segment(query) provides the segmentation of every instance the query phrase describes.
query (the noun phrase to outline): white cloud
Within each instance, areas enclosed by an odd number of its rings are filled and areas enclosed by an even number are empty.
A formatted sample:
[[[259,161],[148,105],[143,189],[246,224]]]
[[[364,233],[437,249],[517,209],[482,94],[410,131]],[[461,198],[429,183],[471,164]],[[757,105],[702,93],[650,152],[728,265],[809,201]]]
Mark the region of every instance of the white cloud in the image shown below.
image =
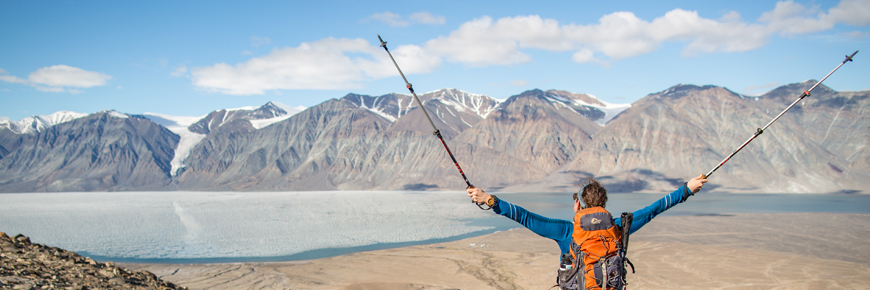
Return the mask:
[[[759,96],[769,91],[773,88],[780,86],[780,84],[776,82],[771,82],[766,84],[760,85],[755,85],[747,86],[744,90],[743,94],[751,96]]]
[[[834,22],[857,26],[865,26],[870,25],[870,0],[842,0],[837,6],[830,9],[828,16],[832,18]]]
[[[504,19],[494,23],[491,17],[484,17],[465,23],[445,37],[443,36],[426,42],[424,48],[438,55],[443,56],[450,61],[462,63],[472,66],[507,65],[529,62],[531,58],[527,55],[519,51],[520,45],[517,38],[528,34],[522,28],[518,31],[513,29],[524,25],[525,19],[515,20],[511,18]]]
[[[79,68],[63,65],[57,65],[41,68],[31,73],[26,80],[15,76],[4,75],[0,75],[0,81],[23,84],[29,85],[40,91],[49,92],[67,92],[75,94],[84,92],[76,88],[87,88],[106,85],[112,77],[102,73],[84,70]]]
[[[368,41],[361,39],[342,39],[329,38],[303,44],[297,47],[289,47],[273,50],[269,55],[253,58],[243,63],[232,65],[221,63],[210,66],[190,69],[191,77],[194,85],[207,91],[236,95],[264,94],[266,91],[290,89],[316,89],[327,90],[359,88],[362,82],[381,78],[398,74],[388,56],[380,47],[371,45]],[[441,64],[439,58],[431,56],[417,46],[407,45],[391,50],[406,74],[428,72]]]
[[[189,77],[188,72],[188,70],[186,66],[182,65],[183,66],[176,67],[170,74],[170,76],[177,77]]]
[[[850,25],[870,25],[870,0],[844,0],[824,14],[817,6],[809,7],[789,1],[779,1],[773,10],[766,12],[754,23],[744,21],[737,12],[728,12],[718,19],[709,19],[699,16],[697,12],[675,9],[650,21],[641,19],[631,12],[615,12],[601,17],[597,23],[585,25],[573,24],[561,24],[552,19],[543,19],[537,15],[509,17],[494,20],[489,17],[482,17],[465,23],[448,35],[428,41],[424,47],[447,60],[472,66],[509,65],[528,62],[532,59],[523,50],[531,48],[553,51],[573,51],[572,59],[579,63],[595,63],[607,66],[612,61],[639,56],[658,50],[665,42],[687,42],[683,52],[684,56],[692,56],[700,52],[740,52],[752,50],[766,45],[773,34],[790,35],[813,33],[827,30],[839,23]]]
[[[370,16],[369,15],[369,19],[375,20],[389,25],[395,27],[406,27],[410,25],[409,21],[402,20],[401,16],[397,14],[389,12],[384,12],[382,13],[377,13]]]
[[[34,86],[34,88],[40,91],[45,92],[53,92],[58,93],[63,92],[66,90],[64,88],[60,87],[52,87],[38,86]]]
[[[595,62],[594,53],[591,49],[585,49],[585,48],[575,52],[572,56],[572,60],[578,63],[584,63]]]
[[[408,18],[412,21],[423,24],[434,25],[444,25],[446,22],[446,18],[443,16],[435,16],[428,12],[417,12],[411,14]]]
[[[382,13],[377,13],[369,16],[367,20],[372,20],[380,22],[393,27],[405,27],[409,26],[413,23],[431,25],[442,25],[446,23],[446,18],[443,16],[437,16],[427,12],[418,12],[410,14],[407,18],[407,20],[398,14],[390,12],[384,12]]]
[[[598,64],[604,67],[610,67],[610,62],[598,59],[594,57],[594,51],[586,48],[582,48],[576,52],[572,56],[572,60],[576,62],[581,64],[586,63],[593,63]]]
[[[105,85],[111,77],[103,73],[88,71],[79,68],[63,65],[52,66],[41,68],[30,74],[28,78],[31,83],[56,87],[75,87],[86,88]]]
[[[6,75],[9,73],[3,69],[0,69],[0,81],[12,83],[16,83],[25,84],[27,83],[27,81],[18,77],[14,76]]]
[[[676,9],[650,22],[641,19],[630,12],[617,12],[600,17],[598,24],[584,25],[569,24],[561,25],[554,19],[543,19],[536,15],[503,18],[495,21],[487,16],[467,22],[445,37],[430,40],[425,47],[451,61],[474,66],[505,65],[528,62],[532,59],[520,50],[524,48],[534,48],[552,51],[575,51],[572,57],[575,62],[607,64],[606,60],[594,55],[600,54],[612,60],[634,57],[655,51],[666,41],[689,41],[686,52],[744,51],[757,48],[766,43],[767,35],[756,30],[760,27],[736,21],[739,15],[729,14],[720,21],[701,18],[696,12]]]
[[[416,45],[402,45],[389,50],[405,74],[417,74],[430,72],[442,64],[441,58]],[[372,55],[372,60],[359,58],[357,62],[360,68],[366,75],[372,79],[378,79],[391,76],[398,76],[398,72],[386,52],[381,47],[376,47],[376,51]]]
[[[13,83],[27,84],[27,80],[19,78],[20,77],[5,75],[0,75],[0,81],[8,82]]]
[[[252,36],[252,45],[255,47],[262,45],[270,44],[271,43],[271,39],[267,37]]]
[[[464,23],[447,35],[431,39],[420,46],[408,45],[393,47],[391,51],[406,74],[426,73],[440,66],[444,60],[473,67],[502,66],[532,62],[529,50],[542,50],[554,52],[568,52],[575,63],[610,66],[613,62],[654,52],[668,42],[684,44],[683,56],[692,56],[699,53],[742,52],[764,47],[775,35],[796,35],[825,31],[837,24],[870,25],[870,0],[843,0],[825,13],[817,6],[808,7],[790,0],[778,2],[772,10],[764,13],[755,22],[743,20],[738,12],[730,11],[715,19],[701,17],[696,11],[674,9],[652,20],[641,19],[631,12],[616,12],[601,16],[595,24],[565,24],[536,15],[496,18],[485,16]],[[262,94],[268,91],[291,89],[323,89],[327,90],[359,88],[364,82],[397,75],[392,63],[382,49],[362,39],[344,39],[326,38],[292,47],[276,48],[271,53],[233,65],[222,63],[190,69],[189,74],[195,86],[208,91],[238,95]],[[425,12],[414,13],[406,18],[391,12],[372,14],[368,19],[403,28],[414,23],[443,24],[445,18]],[[867,38],[867,33],[856,31],[841,37]],[[271,42],[268,38],[254,36],[254,46]],[[0,81],[21,82],[16,77],[0,75]],[[185,74],[177,68],[173,75]]]
[[[847,32],[838,34],[837,36],[850,39],[861,40],[868,38],[870,38],[870,32],[854,31],[850,32]]]
[[[828,13],[821,11],[817,5],[808,8],[801,4],[789,0],[778,2],[774,10],[762,14],[758,21],[762,23],[766,23],[768,30],[773,33],[779,33],[785,35],[802,34],[818,32],[830,29],[837,24],[843,24],[857,26],[863,26],[870,25],[870,0],[843,0],[836,6],[828,10]]]
[[[512,80],[514,81],[510,81],[510,83],[511,85],[520,87],[529,85],[529,82],[525,80]]]
[[[799,3],[795,3],[791,0],[778,2],[773,10],[764,13],[759,17],[758,21],[765,24],[768,31],[785,35],[812,33],[829,29],[833,27],[834,23],[832,18],[826,17],[824,13],[819,10],[818,5],[808,8]],[[819,17],[812,17],[815,15]]]

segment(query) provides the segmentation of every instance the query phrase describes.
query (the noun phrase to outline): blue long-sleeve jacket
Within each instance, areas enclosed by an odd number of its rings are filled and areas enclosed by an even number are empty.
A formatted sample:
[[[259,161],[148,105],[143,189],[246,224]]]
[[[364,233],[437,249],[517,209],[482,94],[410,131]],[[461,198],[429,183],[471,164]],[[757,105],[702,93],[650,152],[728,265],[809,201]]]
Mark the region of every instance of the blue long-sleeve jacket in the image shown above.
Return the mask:
[[[548,218],[531,212],[523,208],[507,202],[499,198],[498,201],[491,209],[496,213],[509,218],[521,224],[535,233],[539,235],[553,240],[557,242],[562,253],[567,253],[570,249],[570,245],[574,227],[573,222],[566,220]],[[659,214],[672,207],[685,201],[689,196],[693,195],[686,185],[684,185],[648,206],[642,209],[633,212],[633,221],[631,225],[629,234],[633,233],[641,228]],[[615,218],[615,224],[621,225],[621,218]]]

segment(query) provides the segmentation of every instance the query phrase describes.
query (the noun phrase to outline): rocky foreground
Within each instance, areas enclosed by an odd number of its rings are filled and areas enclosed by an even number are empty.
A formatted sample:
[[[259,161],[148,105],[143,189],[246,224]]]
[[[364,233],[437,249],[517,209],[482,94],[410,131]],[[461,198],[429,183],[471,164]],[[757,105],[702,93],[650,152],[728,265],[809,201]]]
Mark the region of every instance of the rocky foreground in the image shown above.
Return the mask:
[[[81,256],[74,252],[31,242],[29,238],[20,234],[11,238],[4,233],[0,231],[0,288],[5,289],[136,289],[188,289],[162,280],[152,273],[147,271],[132,271],[116,266],[112,262],[100,263],[90,258]]]

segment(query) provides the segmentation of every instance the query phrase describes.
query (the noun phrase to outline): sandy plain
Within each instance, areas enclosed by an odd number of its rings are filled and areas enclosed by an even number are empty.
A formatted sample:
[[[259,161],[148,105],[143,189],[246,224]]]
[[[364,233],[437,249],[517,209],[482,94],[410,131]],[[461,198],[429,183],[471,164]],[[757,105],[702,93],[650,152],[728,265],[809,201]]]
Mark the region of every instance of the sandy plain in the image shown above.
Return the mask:
[[[628,289],[870,289],[870,215],[819,213],[790,213],[786,214],[738,214],[659,217],[631,236],[628,255],[637,272],[628,276]],[[129,269],[151,271],[163,279],[194,289],[340,289],[353,290],[378,289],[550,289],[555,283],[559,249],[553,241],[538,236],[526,229],[521,228],[452,242],[365,252],[308,261],[257,263],[197,264],[123,264]]]

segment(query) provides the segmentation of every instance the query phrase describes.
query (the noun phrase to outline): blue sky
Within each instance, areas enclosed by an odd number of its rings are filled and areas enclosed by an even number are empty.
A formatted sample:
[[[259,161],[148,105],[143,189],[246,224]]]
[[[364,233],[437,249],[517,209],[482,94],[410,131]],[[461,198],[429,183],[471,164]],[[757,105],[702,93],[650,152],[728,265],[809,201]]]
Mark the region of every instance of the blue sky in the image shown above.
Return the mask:
[[[838,91],[870,90],[870,0],[812,1],[621,1],[613,4],[606,1],[74,1],[0,1],[0,116],[13,120],[65,110],[88,113],[111,109],[134,114],[152,112],[183,116],[200,116],[217,109],[261,105],[271,100],[294,106],[310,106],[351,93],[382,95],[392,92],[407,93],[403,82],[376,39],[380,33],[418,93],[449,87],[502,99],[535,88],[590,93],[610,103],[628,103],[680,83],[723,86],[742,94],[758,95],[780,85],[822,78],[850,53],[861,49],[854,62],[846,65],[824,83]]]

